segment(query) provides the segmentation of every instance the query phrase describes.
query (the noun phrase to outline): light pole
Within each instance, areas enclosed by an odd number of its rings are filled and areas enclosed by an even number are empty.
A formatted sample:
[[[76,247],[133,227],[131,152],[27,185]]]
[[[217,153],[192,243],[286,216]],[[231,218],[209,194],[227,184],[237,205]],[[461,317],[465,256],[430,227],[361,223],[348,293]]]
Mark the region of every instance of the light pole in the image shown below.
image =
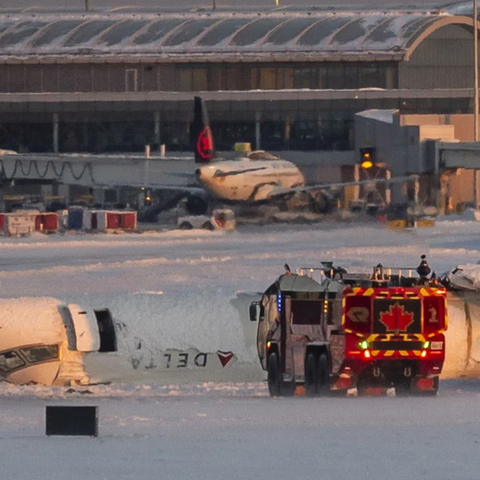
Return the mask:
[[[474,34],[474,141],[478,142],[478,131],[479,101],[479,89],[478,66],[478,31],[477,27],[478,13],[478,0],[473,0],[473,12]],[[474,195],[475,207],[478,208],[479,204],[479,193],[477,184],[478,178],[478,170],[474,169]]]
[[[479,95],[478,60],[478,32],[477,28],[478,14],[478,0],[473,0],[474,7],[473,8],[474,35],[474,109],[474,140],[478,142],[478,125],[479,103]]]

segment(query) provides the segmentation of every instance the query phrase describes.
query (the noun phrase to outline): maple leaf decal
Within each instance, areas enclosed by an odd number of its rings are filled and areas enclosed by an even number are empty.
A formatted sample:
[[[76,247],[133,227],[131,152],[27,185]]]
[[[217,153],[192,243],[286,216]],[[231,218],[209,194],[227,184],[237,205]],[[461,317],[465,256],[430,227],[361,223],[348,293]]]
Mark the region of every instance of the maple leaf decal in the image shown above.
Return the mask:
[[[197,141],[197,147],[196,145],[197,152],[204,160],[208,160],[212,159],[213,155],[213,136],[210,127],[206,126],[199,135]]]
[[[397,302],[393,305],[390,305],[388,311],[382,312],[380,314],[380,321],[386,328],[388,332],[392,331],[397,334],[400,332],[406,332],[408,328],[414,321],[414,312],[405,312],[404,307]]]

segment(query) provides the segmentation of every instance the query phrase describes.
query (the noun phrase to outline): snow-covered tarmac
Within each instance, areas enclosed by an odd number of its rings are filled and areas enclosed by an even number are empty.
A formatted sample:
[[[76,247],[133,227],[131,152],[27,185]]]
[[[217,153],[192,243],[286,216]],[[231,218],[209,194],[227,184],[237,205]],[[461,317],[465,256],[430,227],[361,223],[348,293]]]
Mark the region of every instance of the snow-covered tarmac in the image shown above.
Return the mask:
[[[249,384],[128,385],[87,387],[92,393],[68,393],[66,388],[13,386],[0,383],[0,478],[101,479],[181,479],[305,478],[345,479],[354,478],[385,479],[477,479],[480,463],[478,456],[480,441],[480,384],[475,380],[444,380],[438,399],[381,397],[312,399],[300,398],[269,399],[264,384],[254,378]],[[416,266],[423,252],[436,272],[480,260],[480,225],[475,222],[445,222],[432,229],[396,233],[373,226],[281,226],[245,229],[230,234],[199,232],[132,235],[58,236],[0,240],[0,297],[52,296],[63,301],[111,308],[116,318],[126,316],[130,326],[138,324],[138,335],[147,334],[144,312],[161,317],[158,306],[179,313],[164,340],[188,348],[194,343],[211,350],[234,348],[239,326],[222,327],[219,332],[212,331],[222,318],[222,300],[240,292],[263,291],[282,271],[285,261],[293,267],[319,264],[320,260],[332,260],[344,266],[369,267],[379,264]],[[47,404],[97,404],[100,409],[100,435],[99,439],[44,437],[44,409]],[[252,351],[239,351],[240,358],[251,358]]]
[[[93,390],[95,395],[74,394],[70,400],[65,393],[47,390],[54,398],[45,398],[45,390],[34,396],[27,390],[0,397],[0,460],[1,478],[22,479],[47,478],[51,480],[118,479],[180,479],[184,480],[303,479],[321,478],[330,480],[367,479],[477,480],[480,463],[478,455],[480,443],[480,393],[477,386],[467,382],[447,381],[441,396],[433,399],[380,397],[311,399],[307,398],[269,398],[261,385],[200,385],[183,389],[176,388],[146,389],[142,387]],[[45,437],[44,414],[45,405],[99,405],[99,438]]]

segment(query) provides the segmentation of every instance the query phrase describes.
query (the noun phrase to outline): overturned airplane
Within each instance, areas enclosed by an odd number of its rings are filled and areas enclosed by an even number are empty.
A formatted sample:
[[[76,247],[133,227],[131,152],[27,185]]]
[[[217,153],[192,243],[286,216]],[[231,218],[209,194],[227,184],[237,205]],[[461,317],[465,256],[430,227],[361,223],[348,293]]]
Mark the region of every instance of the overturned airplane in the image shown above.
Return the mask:
[[[21,385],[35,384],[63,386],[134,382],[153,383],[182,383],[212,381],[257,381],[263,378],[254,356],[247,351],[245,344],[254,345],[254,329],[247,317],[251,296],[244,301],[235,298],[226,309],[228,320],[217,327],[209,322],[211,316],[207,306],[213,301],[219,304],[229,300],[217,295],[205,300],[205,316],[200,313],[196,322],[179,324],[178,318],[189,318],[189,302],[146,293],[142,295],[132,295],[113,316],[111,309],[86,307],[75,304],[67,304],[53,297],[0,299],[0,380]],[[239,310],[244,306],[245,326],[250,328],[251,333],[242,331]],[[217,333],[200,337],[197,332],[215,329]],[[192,305],[199,300],[192,297]],[[234,352],[232,345],[240,345]]]

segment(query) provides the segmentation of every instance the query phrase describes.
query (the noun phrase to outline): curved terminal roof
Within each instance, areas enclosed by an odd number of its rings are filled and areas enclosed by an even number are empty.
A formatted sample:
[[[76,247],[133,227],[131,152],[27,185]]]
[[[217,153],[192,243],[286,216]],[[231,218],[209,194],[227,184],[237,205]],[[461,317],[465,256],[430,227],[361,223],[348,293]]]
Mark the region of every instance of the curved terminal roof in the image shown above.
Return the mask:
[[[473,0],[469,0],[461,2],[457,2],[443,6],[442,9],[452,14],[461,15],[473,15]],[[480,12],[480,6],[479,9]]]
[[[360,57],[367,53],[371,61],[373,53],[376,59],[401,59],[418,40],[437,28],[450,23],[472,23],[467,17],[455,17],[444,11],[432,12],[347,12],[281,11],[249,13],[231,11],[184,13],[73,13],[60,15],[31,13],[0,15],[0,57],[43,57],[88,56],[103,57],[116,55],[143,57],[155,56],[157,60],[174,57],[190,61],[210,59],[218,61],[243,56],[263,58],[274,55],[276,60],[291,58],[303,54],[320,60],[335,57]]]

